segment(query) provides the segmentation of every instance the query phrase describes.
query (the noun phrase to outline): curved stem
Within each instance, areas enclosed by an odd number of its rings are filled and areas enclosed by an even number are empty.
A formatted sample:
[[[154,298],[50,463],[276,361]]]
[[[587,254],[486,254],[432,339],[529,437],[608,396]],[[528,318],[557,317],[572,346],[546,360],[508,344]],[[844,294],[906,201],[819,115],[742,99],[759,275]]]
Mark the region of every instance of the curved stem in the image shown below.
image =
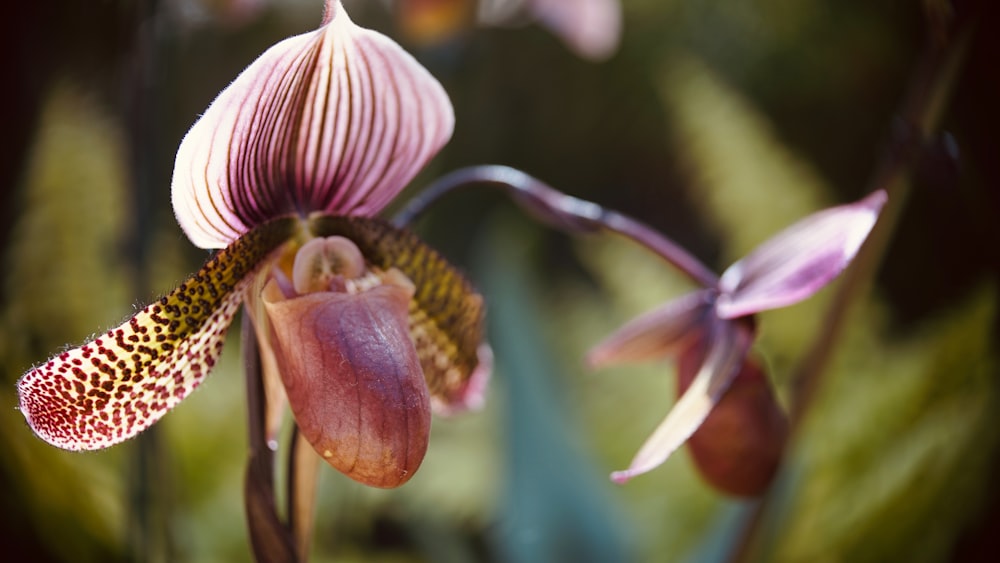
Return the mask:
[[[628,216],[615,211],[607,211],[605,228],[629,238],[643,245],[677,268],[695,282],[706,288],[714,288],[718,285],[719,277],[699,260],[673,241],[647,225]]]
[[[715,288],[719,277],[696,258],[676,243],[642,222],[619,212],[606,209],[595,203],[564,194],[522,171],[502,165],[483,165],[459,169],[440,178],[408,203],[392,220],[396,226],[403,227],[413,223],[437,200],[452,191],[482,185],[500,188],[528,213],[545,224],[569,233],[592,232],[604,230],[622,235],[644,246],[661,257],[701,286]]]

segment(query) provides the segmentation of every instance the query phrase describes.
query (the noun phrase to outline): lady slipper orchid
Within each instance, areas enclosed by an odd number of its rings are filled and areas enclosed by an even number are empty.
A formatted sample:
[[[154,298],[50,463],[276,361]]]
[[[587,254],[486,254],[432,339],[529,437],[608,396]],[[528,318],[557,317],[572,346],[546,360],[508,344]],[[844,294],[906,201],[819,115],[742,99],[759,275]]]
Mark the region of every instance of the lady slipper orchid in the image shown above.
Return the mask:
[[[451,104],[441,85],[405,51],[385,36],[354,25],[337,0],[328,0],[322,28],[284,40],[267,50],[227,87],[188,132],[177,151],[171,198],[179,225],[196,246],[222,249],[184,283],[119,326],[28,371],[18,382],[20,409],[33,431],[48,443],[70,450],[94,450],[122,442],[150,426],[194,390],[217,362],[228,327],[241,304],[246,304],[258,338],[270,405],[285,395],[300,431],[322,458],[355,480],[378,487],[395,487],[407,481],[419,467],[427,447],[431,411],[452,412],[478,405],[489,373],[489,350],[482,342],[483,300],[454,268],[414,235],[375,217],[402,189],[451,136],[454,118]],[[276,435],[280,418],[268,422],[269,435]]]
[[[754,313],[791,305],[807,298],[832,281],[852,260],[874,225],[887,196],[884,191],[878,191],[857,202],[820,211],[786,229],[728,268],[715,284],[669,302],[629,322],[589,352],[588,360],[594,366],[673,355],[678,358],[680,399],[636,455],[628,469],[611,474],[619,484],[657,467],[690,437],[697,463],[711,482],[734,494],[755,494],[768,484],[787,432],[775,402],[756,363],[748,356],[754,337]],[[751,437],[750,446],[760,446],[755,450],[733,443],[731,432],[741,432]],[[739,385],[740,394],[726,391]],[[713,433],[692,436],[705,430]],[[717,422],[708,418],[719,414]]]
[[[641,244],[691,278],[702,288],[668,303],[631,321],[589,352],[588,359],[595,368],[617,362],[652,359],[670,355],[678,357],[679,401],[638,452],[628,469],[611,474],[619,484],[661,465],[684,441],[689,441],[696,462],[707,480],[725,492],[743,496],[757,495],[769,484],[777,467],[787,434],[787,422],[760,367],[749,354],[754,338],[757,312],[791,305],[807,298],[832,281],[850,264],[875,223],[888,195],[879,189],[860,201],[814,213],[773,237],[727,269],[720,278],[676,243],[634,218],[558,191],[520,170],[494,165],[458,169],[441,178],[408,203],[395,217],[395,225],[408,225],[420,217],[437,200],[450,192],[481,185],[500,189],[537,220],[568,233],[613,232]]]

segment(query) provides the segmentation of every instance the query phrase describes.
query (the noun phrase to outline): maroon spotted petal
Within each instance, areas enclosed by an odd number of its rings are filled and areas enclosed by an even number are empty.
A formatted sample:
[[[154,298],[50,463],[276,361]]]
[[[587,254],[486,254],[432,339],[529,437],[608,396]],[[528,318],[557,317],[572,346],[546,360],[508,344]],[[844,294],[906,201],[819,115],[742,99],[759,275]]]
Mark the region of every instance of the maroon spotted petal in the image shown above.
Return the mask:
[[[64,352],[26,373],[17,383],[20,410],[37,435],[53,445],[70,450],[89,450],[107,447],[130,438],[155,422],[199,385],[215,363],[221,351],[227,329],[242,301],[252,273],[291,232],[292,220],[279,220],[264,225],[223,250],[173,292],[139,312],[129,320],[86,344]]]

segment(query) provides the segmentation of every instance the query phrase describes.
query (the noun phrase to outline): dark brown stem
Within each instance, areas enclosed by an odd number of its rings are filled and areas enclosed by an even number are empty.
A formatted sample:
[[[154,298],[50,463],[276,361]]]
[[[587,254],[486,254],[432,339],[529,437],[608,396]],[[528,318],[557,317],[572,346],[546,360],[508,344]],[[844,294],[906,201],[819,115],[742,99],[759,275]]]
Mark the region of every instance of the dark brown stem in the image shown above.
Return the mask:
[[[293,563],[299,561],[294,538],[289,528],[279,516],[275,497],[274,474],[275,453],[268,444],[265,421],[267,408],[259,349],[254,328],[249,316],[244,311],[242,323],[242,351],[247,390],[249,445],[250,452],[245,479],[245,509],[253,553],[258,562]]]

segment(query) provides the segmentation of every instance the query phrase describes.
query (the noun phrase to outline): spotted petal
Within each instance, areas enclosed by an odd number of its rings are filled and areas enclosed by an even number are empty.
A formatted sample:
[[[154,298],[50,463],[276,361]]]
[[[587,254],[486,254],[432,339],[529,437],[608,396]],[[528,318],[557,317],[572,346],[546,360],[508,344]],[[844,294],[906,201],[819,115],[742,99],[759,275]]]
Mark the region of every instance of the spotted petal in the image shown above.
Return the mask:
[[[222,347],[226,331],[243,298],[253,273],[270,253],[290,236],[293,226],[293,220],[284,219],[267,223],[220,252],[174,291],[144,309],[123,324],[81,346],[64,352],[26,373],[17,383],[20,410],[37,435],[53,445],[70,450],[88,450],[104,448],[128,439],[154,423],[198,386],[216,362]]]
[[[268,49],[224,90],[186,135],[177,153],[172,186],[174,211],[184,231],[196,245],[206,248],[221,248],[268,219],[294,212],[304,215],[316,210],[341,215],[371,215],[378,212],[401,190],[450,137],[454,120],[451,104],[441,85],[403,49],[382,34],[355,26],[337,0],[328,0],[325,25],[316,31],[287,39]]]
[[[725,271],[719,282],[721,293],[717,302],[716,311],[721,318],[733,318],[793,304],[809,297],[836,277],[852,260],[874,225],[887,196],[880,190],[855,203],[831,208],[812,214],[765,242]]]

